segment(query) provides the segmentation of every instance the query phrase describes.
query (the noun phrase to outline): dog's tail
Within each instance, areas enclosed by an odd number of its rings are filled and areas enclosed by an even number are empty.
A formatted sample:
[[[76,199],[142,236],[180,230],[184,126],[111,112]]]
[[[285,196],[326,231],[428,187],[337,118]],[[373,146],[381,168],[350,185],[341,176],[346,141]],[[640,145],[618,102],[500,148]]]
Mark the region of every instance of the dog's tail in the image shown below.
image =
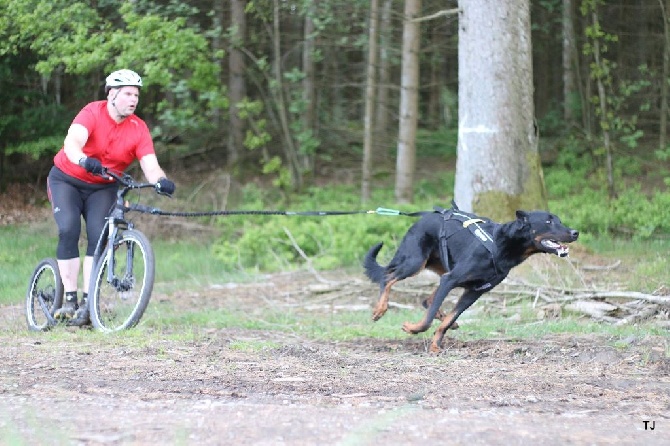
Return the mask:
[[[377,261],[376,258],[381,249],[383,245],[383,242],[380,242],[372,247],[365,256],[363,264],[365,271],[366,275],[372,282],[380,284],[383,282],[385,273],[385,268],[380,265]]]

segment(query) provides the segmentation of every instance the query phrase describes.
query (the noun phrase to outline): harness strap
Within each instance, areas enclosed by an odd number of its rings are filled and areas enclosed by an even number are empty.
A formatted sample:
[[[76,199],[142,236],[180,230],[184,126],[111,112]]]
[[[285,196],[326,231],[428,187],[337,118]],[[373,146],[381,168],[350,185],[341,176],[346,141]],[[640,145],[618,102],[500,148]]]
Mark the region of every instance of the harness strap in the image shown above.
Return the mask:
[[[468,229],[485,247],[489,251],[496,273],[498,269],[496,262],[497,248],[494,240],[491,234],[490,234],[480,226],[480,223],[486,223],[487,221],[478,217],[464,213],[453,208],[449,209],[445,209],[435,206],[434,211],[443,214],[444,221],[440,229],[439,241],[440,251],[443,264],[447,271],[451,270],[453,266],[450,261],[448,243],[448,239],[459,231],[447,231],[447,221],[454,220],[461,222],[462,229]],[[482,289],[489,285],[485,284]]]
[[[486,221],[480,218],[475,218],[469,215],[458,212],[451,212],[449,218],[456,219],[462,222],[463,228],[467,228],[487,249],[495,258],[496,246],[492,236],[481,227],[478,223],[485,223]]]
[[[484,221],[484,220],[477,218],[473,218],[463,222],[462,224],[464,228],[468,228],[471,224],[478,223],[483,223]]]

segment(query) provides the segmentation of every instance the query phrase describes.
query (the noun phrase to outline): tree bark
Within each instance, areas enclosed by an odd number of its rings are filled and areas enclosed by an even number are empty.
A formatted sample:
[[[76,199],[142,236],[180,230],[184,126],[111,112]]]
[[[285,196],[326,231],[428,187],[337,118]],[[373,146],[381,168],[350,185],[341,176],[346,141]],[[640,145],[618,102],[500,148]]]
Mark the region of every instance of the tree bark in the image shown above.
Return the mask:
[[[396,200],[400,203],[410,203],[413,198],[413,186],[416,158],[416,136],[418,116],[419,59],[420,39],[420,26],[419,22],[412,20],[418,17],[421,11],[421,0],[405,0],[405,6],[403,30],[402,61],[401,86],[399,135],[397,156],[395,194]]]
[[[370,185],[372,173],[371,161],[372,157],[374,142],[374,124],[373,120],[374,116],[376,83],[375,78],[377,62],[377,39],[378,17],[378,0],[370,0],[369,32],[367,74],[365,97],[364,135],[362,173],[361,196],[361,200],[364,204],[370,200]]]
[[[467,1],[461,0],[460,4],[459,38],[459,128],[455,189],[455,200],[461,209],[480,213],[501,221],[512,219],[517,209],[547,209],[547,202],[538,148],[538,136],[535,123],[533,93],[532,56],[529,0],[493,0]]]
[[[315,83],[315,72],[314,53],[316,45],[315,29],[313,17],[317,2],[314,1],[309,4],[305,19],[304,32],[304,44],[302,58],[304,76],[303,83],[303,100],[305,104],[305,108],[303,115],[304,131],[309,132],[313,138],[316,133],[316,106]],[[300,152],[301,163],[302,167],[305,171],[312,172],[314,168],[314,162],[315,154],[309,152],[303,148]]]
[[[228,141],[228,156],[227,165],[232,166],[237,162],[244,147],[244,123],[239,114],[238,104],[242,102],[246,96],[246,66],[243,51],[246,39],[246,17],[245,10],[246,0],[231,0],[231,26],[234,31],[231,39],[228,58],[229,62],[229,115],[230,125]]]
[[[664,151],[666,148],[667,125],[668,107],[668,81],[670,74],[670,35],[668,11],[670,8],[670,0],[665,0],[665,6],[663,0],[659,0],[664,26],[663,64],[662,68],[661,85],[661,98],[659,130],[659,150]]]
[[[298,190],[302,188],[303,183],[302,170],[301,170],[296,146],[291,132],[286,101],[284,93],[284,89],[281,50],[280,13],[280,0],[273,0],[273,62],[275,87],[274,90],[274,96],[281,129],[284,140],[284,150],[286,157],[294,188]]]
[[[382,159],[386,159],[386,149],[390,146],[389,137],[389,120],[390,98],[390,70],[389,51],[391,47],[391,22],[390,18],[391,14],[392,0],[384,0],[381,12],[379,27],[379,45],[377,94],[376,101],[374,127],[375,125],[373,147],[371,163],[374,164],[376,160]]]
[[[566,124],[571,125],[574,121],[575,87],[575,72],[574,68],[575,54],[575,38],[573,10],[573,5],[572,0],[563,0],[563,46],[562,51],[563,73],[563,105],[564,117]]]
[[[600,111],[600,117],[601,129],[603,133],[603,144],[605,152],[606,169],[607,177],[608,194],[610,198],[615,198],[616,194],[613,175],[613,166],[611,136],[609,125],[607,121],[608,113],[607,98],[605,88],[601,74],[596,77],[596,84],[598,92]],[[603,73],[605,72],[601,56],[600,41],[597,37],[593,39],[593,51],[594,61],[598,73]],[[597,29],[600,29],[599,21],[597,12],[593,10],[592,15],[593,26]]]

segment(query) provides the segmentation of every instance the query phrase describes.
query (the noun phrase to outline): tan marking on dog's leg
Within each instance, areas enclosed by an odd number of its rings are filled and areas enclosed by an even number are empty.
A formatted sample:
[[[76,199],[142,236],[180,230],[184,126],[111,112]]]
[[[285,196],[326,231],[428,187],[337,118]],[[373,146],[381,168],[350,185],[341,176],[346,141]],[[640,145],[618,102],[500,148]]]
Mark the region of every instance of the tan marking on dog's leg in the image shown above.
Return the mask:
[[[438,290],[436,289],[429,298],[425,299],[422,303],[422,306],[426,309],[428,309],[431,305],[434,299],[435,293]],[[445,317],[445,313],[440,310],[438,310],[435,316],[435,319],[437,319],[441,321]]]
[[[377,321],[385,314],[388,309],[388,303],[390,295],[391,287],[398,281],[395,279],[391,279],[386,285],[373,312],[373,321]]]
[[[417,334],[426,331],[430,326],[432,321],[428,321],[424,319],[423,321],[416,323],[405,322],[402,327],[402,330],[410,334]]]
[[[439,353],[441,350],[441,345],[442,341],[447,329],[449,328],[456,329],[458,327],[455,321],[452,323],[454,319],[454,313],[450,312],[442,321],[440,325],[435,332],[429,351],[432,353]],[[451,327],[448,326],[452,324]],[[454,328],[454,324],[456,327]]]

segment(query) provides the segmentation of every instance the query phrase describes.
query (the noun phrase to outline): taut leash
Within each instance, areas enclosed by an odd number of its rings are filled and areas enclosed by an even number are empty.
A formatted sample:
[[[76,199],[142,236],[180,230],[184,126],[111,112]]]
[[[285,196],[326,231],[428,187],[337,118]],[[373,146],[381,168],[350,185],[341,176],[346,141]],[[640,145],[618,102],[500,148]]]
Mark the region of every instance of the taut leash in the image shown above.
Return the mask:
[[[397,210],[384,208],[380,207],[374,210],[336,211],[292,211],[270,210],[225,210],[202,212],[180,212],[164,211],[158,208],[132,203],[125,209],[154,215],[184,217],[224,216],[243,215],[272,215],[295,216],[332,216],[343,215],[372,214],[388,216],[407,216],[414,217],[434,212],[432,211],[422,211],[409,213]]]

